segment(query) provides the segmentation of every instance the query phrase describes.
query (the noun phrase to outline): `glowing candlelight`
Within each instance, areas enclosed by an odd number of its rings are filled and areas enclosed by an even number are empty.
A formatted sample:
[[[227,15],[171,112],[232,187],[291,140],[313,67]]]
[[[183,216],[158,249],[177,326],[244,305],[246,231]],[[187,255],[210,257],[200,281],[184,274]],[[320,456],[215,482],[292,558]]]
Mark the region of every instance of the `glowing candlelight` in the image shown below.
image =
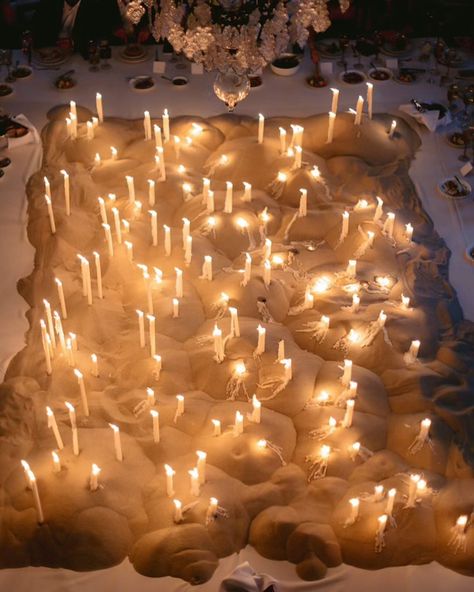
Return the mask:
[[[382,216],[383,214],[383,205],[384,203],[382,199],[378,196],[376,196],[377,204],[373,220],[374,222],[378,222]]]
[[[109,425],[113,432],[114,438],[114,444],[115,456],[118,461],[121,462],[123,461],[123,456],[121,443],[120,430],[118,426],[113,424],[109,423]]]
[[[243,414],[242,414],[238,411],[236,411],[235,416],[235,420],[233,428],[233,437],[237,437],[243,433]]]
[[[70,190],[70,180],[67,171],[63,170],[59,171],[63,176],[64,193],[65,203],[66,215],[69,216],[71,215]]]
[[[348,399],[346,402],[346,409],[344,417],[342,423],[342,427],[346,428],[350,428],[352,424],[355,403],[354,399]]]
[[[212,521],[215,517],[217,513],[218,509],[218,501],[216,498],[212,497],[210,499],[208,508],[206,514],[206,523]]]
[[[287,133],[285,128],[279,127],[279,132],[280,148],[280,152],[281,154],[285,154],[286,150],[286,141]]]
[[[47,195],[44,196],[47,207],[47,209],[49,220],[51,232],[53,234],[57,233],[56,232],[56,227],[53,209],[52,210],[52,205],[51,198]]]
[[[180,394],[176,395],[177,405],[176,414],[176,418],[179,417],[184,414],[184,396]]]
[[[308,193],[307,189],[303,188],[300,188],[300,198],[298,215],[299,217],[303,217],[307,215],[307,199]]]
[[[390,128],[388,132],[388,136],[389,138],[393,138],[397,124],[396,120],[392,120]]]
[[[408,351],[404,356],[406,364],[413,364],[416,360],[418,356],[420,345],[421,344],[420,340],[412,340],[410,347]]]
[[[151,358],[156,355],[156,329],[155,316],[151,314],[147,314],[147,319],[149,323],[149,331],[150,353]]]
[[[295,155],[294,168],[301,168],[302,164],[302,147],[300,146],[295,146]]]
[[[62,281],[55,277],[55,281],[57,288],[61,311],[62,317],[63,319],[67,319],[67,311],[64,293]]]
[[[286,359],[282,359],[280,363],[284,366],[285,372],[284,371],[285,377],[285,382],[289,382],[292,378],[292,361],[291,357]]]
[[[362,96],[359,96],[357,102],[355,119],[354,120],[354,124],[359,126],[362,122],[362,116],[363,112],[364,100]]]
[[[103,107],[102,96],[100,93],[96,93],[96,109],[98,118],[100,123],[103,123],[104,119]]]
[[[99,377],[99,375],[98,356],[94,353],[92,354],[91,355],[91,374],[95,377]]]
[[[101,471],[101,470],[97,465],[93,463],[91,467],[91,470],[89,483],[90,491],[97,491],[99,488],[99,483],[98,478]]]
[[[351,507],[351,512],[348,521],[345,523],[348,525],[355,523],[357,521],[359,514],[359,509],[360,503],[359,498],[352,498],[348,500]]]
[[[385,514],[389,517],[391,517],[393,512],[394,504],[397,491],[394,487],[388,491],[387,497],[387,501],[385,509]]]
[[[173,520],[175,523],[179,523],[183,521],[182,502],[179,500],[175,499],[173,500],[174,508]]]
[[[114,250],[112,238],[111,229],[109,224],[102,224],[104,231],[108,249],[108,253],[111,258],[114,254]]]
[[[184,259],[187,266],[189,266],[191,262],[192,256],[192,244],[193,240],[192,236],[188,236],[186,240],[186,246],[184,255]]]
[[[257,328],[258,336],[258,338],[257,347],[255,351],[256,355],[260,355],[264,353],[265,349],[266,329],[259,324]]]
[[[169,497],[173,497],[174,493],[173,475],[174,477],[175,473],[175,472],[172,468],[172,467],[165,463],[164,468],[165,466],[166,480],[166,488],[167,496]]]
[[[158,410],[150,409],[150,414],[152,418],[153,432],[153,440],[155,443],[159,443],[160,439],[159,415],[159,414]]]
[[[409,223],[408,222],[405,226],[405,238],[407,241],[407,242],[411,243],[413,235],[413,226]]]
[[[341,241],[345,239],[347,237],[349,229],[349,213],[348,211],[344,211],[342,215],[342,226],[340,238],[339,240]]]
[[[225,357],[224,348],[222,337],[222,331],[216,324],[213,330],[214,350],[216,359],[219,363],[223,361]]]
[[[263,264],[263,279],[265,287],[268,288],[271,282],[271,263],[269,259],[265,259],[264,263]]]
[[[152,138],[152,131],[151,120],[149,111],[144,111],[144,121],[143,119],[144,130],[145,140],[151,140]]]
[[[200,493],[199,474],[198,469],[196,468],[192,468],[194,469],[187,471],[190,476],[190,494],[195,497],[199,497]]]
[[[328,115],[328,128],[327,139],[326,143],[332,143],[334,136],[334,131],[336,116],[336,112],[330,111]]]
[[[352,373],[352,367],[353,365],[352,360],[346,359],[344,359],[343,374],[341,378],[341,381],[344,386],[348,387],[351,381]]]
[[[367,95],[366,95],[368,110],[368,115],[369,119],[372,119],[373,113],[373,83],[369,82],[367,82]]]
[[[170,127],[168,110],[165,107],[162,118],[164,137],[165,142],[169,142],[170,138]]]
[[[354,278],[356,275],[356,271],[357,261],[353,259],[349,259],[347,267],[346,270],[346,275],[350,278]]]
[[[384,232],[391,240],[393,237],[394,223],[395,219],[395,215],[392,211],[391,212],[387,213],[386,221],[385,219],[382,229],[383,234]]]
[[[376,552],[381,552],[384,546],[385,546],[384,535],[388,517],[385,513],[384,515],[379,516],[377,520],[377,526],[375,544],[375,548]]]
[[[172,301],[172,317],[174,318],[178,318],[179,316],[179,299],[175,298],[173,298]]]
[[[264,135],[264,128],[265,120],[264,116],[260,113],[258,117],[258,143],[261,144],[263,143]]]
[[[33,497],[37,514],[37,519],[39,524],[44,523],[44,516],[42,507],[37,486],[36,478],[33,472],[30,468],[28,471],[28,476],[33,494]]]
[[[229,312],[231,316],[231,324],[230,331],[232,336],[236,337],[240,337],[240,328],[237,308],[233,307],[229,307]]]
[[[198,472],[199,480],[199,482],[202,486],[206,481],[206,463],[207,453],[199,450],[196,453],[196,454],[198,458],[196,467]]]
[[[414,507],[416,501],[417,485],[420,480],[420,475],[416,474],[411,474],[410,476],[409,487],[408,492],[407,507]]]
[[[58,449],[63,449],[64,447],[63,441],[60,434],[54,413],[48,405],[46,408],[48,428],[52,429],[57,445]]]
[[[182,228],[182,236],[183,250],[185,250],[187,245],[187,240],[190,235],[190,220],[186,218],[182,218],[183,225]]]
[[[89,409],[87,395],[83,375],[81,371],[77,369],[74,369],[74,373],[77,379],[80,390],[81,399],[84,410],[84,414],[89,417]]]
[[[224,213],[232,213],[233,209],[233,183],[227,180],[226,185],[226,190],[224,206]]]
[[[213,425],[213,436],[216,437],[220,436],[221,434],[221,424],[220,420],[214,419],[211,420],[211,421]]]
[[[175,280],[175,295],[178,299],[183,297],[183,272],[180,268],[175,268],[176,279]]]
[[[244,276],[242,281],[242,285],[245,287],[250,280],[251,278],[252,256],[248,253],[245,253],[245,259]]]
[[[135,194],[134,177],[132,176],[127,175],[126,177],[127,187],[128,185],[129,203],[133,204],[135,201]]]
[[[163,143],[162,145],[162,140],[161,127],[156,124],[154,124],[153,129],[154,133],[155,145],[156,148],[161,147],[162,149]]]
[[[57,473],[61,472],[61,465],[60,458],[56,451],[52,451],[51,456],[52,454],[53,472]]]
[[[152,240],[152,245],[157,247],[158,243],[158,233],[157,216],[157,212],[154,210],[149,210],[150,217],[150,221]]]
[[[404,310],[408,310],[409,308],[410,303],[410,299],[408,296],[404,296],[402,293],[401,297],[401,301],[400,305]]]

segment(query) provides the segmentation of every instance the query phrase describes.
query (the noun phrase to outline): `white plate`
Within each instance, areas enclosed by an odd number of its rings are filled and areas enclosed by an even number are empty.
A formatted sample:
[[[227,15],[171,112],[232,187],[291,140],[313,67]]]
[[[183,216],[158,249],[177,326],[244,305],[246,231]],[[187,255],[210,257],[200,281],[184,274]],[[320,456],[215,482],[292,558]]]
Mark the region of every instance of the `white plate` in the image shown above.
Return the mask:
[[[276,74],[282,76],[290,76],[295,74],[300,68],[301,62],[299,61],[297,65],[291,68],[281,68],[276,66],[272,63],[270,63],[271,70]],[[283,54],[276,59],[288,57],[298,57],[294,54]]]
[[[349,86],[356,86],[365,82],[366,80],[366,75],[362,72],[358,70],[350,69],[349,69],[345,72],[341,72],[339,75],[339,80],[345,84]],[[359,74],[362,78],[360,82],[354,83],[346,82],[344,79],[344,75],[348,73],[355,73]]]
[[[440,182],[437,186],[438,190],[442,196],[448,199],[456,201],[458,200],[462,200],[467,198],[471,195],[472,189],[471,185],[464,179],[460,179],[461,183],[468,189],[468,194],[461,196],[454,196],[449,194],[444,191],[443,186],[446,181],[450,180],[454,180],[453,177],[447,177]]]
[[[148,76],[144,75],[145,76],[137,76],[129,80],[129,86],[136,92],[140,92],[140,93],[152,91],[156,86],[156,83],[153,77]],[[142,88],[137,88],[135,87],[135,83],[139,80],[145,78],[151,78],[153,81],[153,86],[146,88],[140,89]]]

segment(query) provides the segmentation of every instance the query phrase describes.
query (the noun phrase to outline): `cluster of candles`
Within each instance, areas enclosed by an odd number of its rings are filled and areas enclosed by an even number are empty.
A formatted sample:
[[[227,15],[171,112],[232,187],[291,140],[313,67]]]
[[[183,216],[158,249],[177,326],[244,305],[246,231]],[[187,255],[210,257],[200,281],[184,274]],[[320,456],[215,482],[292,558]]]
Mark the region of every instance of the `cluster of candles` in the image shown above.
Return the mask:
[[[55,278],[61,314],[52,310],[49,302],[44,299],[45,319],[40,321],[47,373],[52,374],[52,362],[58,351],[64,354],[77,379],[84,415],[89,416],[88,398],[83,374],[75,365],[76,337],[73,333],[65,334],[61,322],[67,318],[67,306],[61,279]],[[149,112],[145,110],[143,124],[145,141],[155,141],[155,162],[160,181],[166,180],[165,145],[171,145],[178,159],[182,146],[192,146],[192,137],[203,133],[203,128],[195,123],[183,143],[178,135],[171,137],[169,115],[165,108],[162,118],[162,127],[152,124]],[[145,318],[148,322],[148,341],[158,380],[162,367],[162,359],[156,352],[156,320],[154,314],[153,289],[159,289],[164,280],[161,269],[136,264],[144,279],[147,297],[145,310],[137,309],[140,348],[146,348]],[[118,245],[124,245],[130,262],[134,262],[133,243],[123,238],[130,233],[130,221],[121,218],[114,194],[109,194],[107,201],[98,196],[99,212],[109,257],[114,257]],[[258,216],[261,233],[264,238],[262,265],[262,279],[267,289],[271,282],[272,267],[283,266],[284,258],[272,253],[272,241],[265,235],[270,217],[266,208]],[[287,145],[287,129],[279,127],[280,153],[294,158],[292,169],[302,168],[303,126],[291,125],[292,139]],[[345,415],[341,425],[348,428],[352,425],[357,385],[352,379],[352,360],[345,360],[341,380],[347,391]],[[150,243],[155,248],[161,243],[167,258],[172,254],[171,227],[162,225],[162,241],[159,237],[158,216],[156,210],[150,208]],[[208,215],[205,228],[215,236],[217,223],[215,203],[210,178],[204,176],[200,193]],[[197,465],[189,471],[191,496],[199,497],[201,486],[206,482],[206,452],[197,451]],[[395,214],[389,211],[383,221],[383,200],[378,197],[372,222],[380,225],[382,234],[394,240]],[[83,295],[92,306],[94,295],[91,273],[91,260],[79,253]],[[305,308],[313,308],[315,294],[322,294],[331,288],[331,280],[327,275],[315,279],[305,292]],[[165,465],[167,497],[173,498],[175,523],[182,522],[185,509],[175,496],[173,479],[175,472],[169,465]],[[190,265],[192,258],[191,220],[183,217],[181,233],[185,267]],[[184,295],[183,269],[175,267],[175,293],[172,299],[172,318],[179,318],[180,302]],[[153,442],[160,443],[159,411],[155,409],[154,389],[148,388],[146,401],[152,421]],[[354,283],[351,310],[356,313],[360,305],[357,281],[357,259],[350,259],[344,275]],[[28,485],[33,492],[39,523],[44,521],[36,480],[27,462],[22,460]],[[134,219],[143,214],[143,204],[136,199],[135,182],[133,176],[125,176],[129,204],[133,205]],[[426,489],[426,482],[417,475],[411,475],[407,506],[414,507],[417,497]],[[215,360],[219,363],[226,359],[222,331],[216,322],[212,334]],[[377,536],[383,535],[387,521],[392,515],[396,489],[388,491],[385,512],[378,520]],[[96,99],[97,117],[86,123],[86,139],[93,139],[95,127],[104,121],[102,97],[98,92]],[[222,306],[230,313],[231,336],[240,337],[238,309],[227,305],[229,297],[223,293]],[[57,233],[49,179],[44,177],[45,199],[52,234]],[[320,448],[315,475],[324,477],[332,448],[324,443]],[[80,455],[75,407],[66,401],[71,424],[73,453]],[[340,90],[333,89],[332,103],[329,115],[328,143],[332,143]],[[68,138],[78,138],[77,111],[75,102],[70,102],[70,114],[66,121]],[[97,298],[104,298],[100,253],[93,252]],[[280,340],[277,359],[284,367],[286,382],[292,379],[292,360],[285,358],[284,342]],[[52,429],[59,451],[64,445],[52,408],[47,407],[48,427]],[[70,179],[67,171],[61,170],[66,215],[71,215]],[[420,432],[412,446],[417,450],[429,440],[430,419],[421,421]],[[223,214],[233,215],[234,185],[229,180],[226,184]],[[116,461],[123,462],[123,455],[119,426],[109,424],[112,429]],[[262,355],[266,350],[266,328],[258,324],[255,355]],[[249,222],[242,216],[235,218],[235,226],[249,238],[249,250],[254,244]],[[213,281],[213,256],[204,255],[201,279]],[[340,243],[349,236],[351,212],[346,209],[341,216]],[[244,432],[244,414],[237,410],[231,432],[235,438]],[[259,424],[261,420],[261,402],[253,394],[250,421]],[[308,211],[308,190],[301,187],[298,217],[305,217]],[[245,287],[251,278],[253,257],[246,252],[242,283]],[[414,340],[405,356],[406,363],[411,365],[417,358],[421,341]],[[100,468],[92,463],[89,486],[91,491],[99,489]],[[148,179],[148,206],[154,208],[156,200],[156,180]],[[257,142],[263,145],[265,136],[265,116],[258,114]],[[283,461],[279,448],[266,440],[257,441],[257,448],[273,451]],[[348,522],[353,524],[358,518],[359,498],[350,499],[351,512]],[[354,125],[362,124],[364,99],[359,97],[355,112]],[[348,451],[353,459],[369,452],[356,441]],[[185,413],[184,395],[177,395],[175,422]],[[368,82],[366,101],[370,120],[373,107],[373,85]],[[212,497],[209,502],[206,521],[212,519],[218,509],[218,500]],[[242,381],[246,373],[245,363],[240,362],[234,366],[233,376]],[[193,186],[188,182],[182,182],[183,201],[193,198]],[[252,201],[252,185],[244,181],[241,201]],[[375,280],[381,289],[390,289],[391,278],[379,275]],[[53,472],[61,471],[60,457],[57,451],[52,451]],[[409,222],[405,225],[404,240],[410,245],[413,235],[413,227]],[[97,354],[91,354],[91,375],[99,376]],[[212,419],[213,436],[218,437],[222,433],[221,420]],[[359,333],[352,328],[347,337],[353,345],[361,339]],[[362,198],[354,207],[355,212],[370,208],[368,201]],[[317,399],[318,404],[324,405],[330,402],[329,395],[324,391]],[[370,230],[367,234],[367,248],[373,247],[376,234]],[[288,172],[279,171],[277,182],[284,185],[288,179]],[[402,294],[400,308],[409,310],[410,299]],[[226,154],[221,156],[216,166],[225,166],[230,162]],[[377,322],[382,328],[388,316],[381,310]],[[376,486],[376,501],[383,500],[383,486]],[[336,426],[335,420],[330,418],[327,433],[332,433]],[[111,160],[118,160],[118,150],[111,146]],[[316,166],[309,173],[318,180],[321,174]],[[329,328],[330,318],[323,314],[321,323]],[[94,160],[96,166],[101,166],[101,157],[97,153]],[[388,136],[393,137],[396,124],[394,120]],[[183,175],[187,170],[180,164],[177,171]],[[109,221],[109,207],[112,217]]]

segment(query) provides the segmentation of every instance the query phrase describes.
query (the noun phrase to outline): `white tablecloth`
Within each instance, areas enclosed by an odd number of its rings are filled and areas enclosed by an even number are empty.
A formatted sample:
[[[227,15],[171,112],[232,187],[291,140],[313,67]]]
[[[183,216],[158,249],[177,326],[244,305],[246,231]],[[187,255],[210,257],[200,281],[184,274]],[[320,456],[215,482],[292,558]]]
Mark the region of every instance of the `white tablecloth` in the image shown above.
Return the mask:
[[[153,117],[159,117],[166,106],[172,116],[191,114],[210,116],[223,112],[224,106],[214,95],[212,88],[213,74],[194,76],[187,87],[175,87],[155,74],[157,85],[152,92],[138,93],[130,88],[127,77],[151,73],[152,61],[130,65],[113,60],[111,70],[89,73],[87,64],[77,56],[61,70],[75,68],[78,87],[68,92],[55,90],[53,82],[59,71],[35,71],[32,79],[16,82],[14,95],[0,100],[0,106],[15,114],[24,113],[39,129],[47,122],[46,113],[54,105],[73,100],[95,111],[95,93],[102,92],[105,114],[138,119],[147,108]],[[13,163],[0,183],[0,286],[0,370],[5,368],[14,353],[24,346],[23,332],[28,328],[24,314],[27,307],[16,291],[16,280],[31,272],[34,253],[26,238],[25,195],[24,186],[29,174],[39,166],[41,155],[40,146],[28,145],[11,152]],[[463,259],[464,248],[474,239],[474,209],[471,199],[456,203],[442,199],[435,188],[438,181],[459,169],[458,151],[449,147],[443,135],[419,127],[423,143],[412,164],[410,173],[425,207],[451,251],[450,279],[457,292],[466,317],[474,320],[474,268]],[[212,580],[205,585],[192,588],[197,592],[216,592],[221,580],[243,561],[248,560],[257,571],[271,574],[283,583],[282,590],[313,590],[383,592],[416,591],[444,592],[449,588],[461,592],[473,589],[474,581],[435,564],[394,568],[371,572],[343,565],[330,571],[328,577],[320,582],[305,583],[297,579],[293,565],[286,562],[271,562],[260,557],[251,549],[245,549],[240,554],[222,560]],[[50,592],[67,590],[76,591],[127,592],[131,590],[168,592],[192,589],[181,580],[165,578],[158,581],[141,576],[125,561],[112,569],[82,574],[43,568],[30,568],[19,570],[0,570],[0,590],[29,591],[33,587]],[[252,90],[249,97],[237,108],[237,113],[255,116],[260,112],[268,116],[302,116],[328,111],[331,104],[331,85],[340,88],[339,111],[354,108],[359,94],[365,95],[365,86],[349,86],[332,80],[326,89],[312,89],[304,83],[312,69],[308,59],[294,77],[282,78],[265,71],[263,87]],[[397,112],[398,106],[412,98],[445,102],[446,89],[425,83],[408,86],[390,82],[374,83],[374,112]]]

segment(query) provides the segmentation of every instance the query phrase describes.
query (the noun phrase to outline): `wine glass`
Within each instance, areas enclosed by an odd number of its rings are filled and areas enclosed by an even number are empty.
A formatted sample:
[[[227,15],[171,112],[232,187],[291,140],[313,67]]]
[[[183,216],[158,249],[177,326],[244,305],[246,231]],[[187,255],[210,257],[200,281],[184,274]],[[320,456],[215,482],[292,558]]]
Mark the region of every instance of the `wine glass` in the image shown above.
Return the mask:
[[[111,48],[109,44],[108,40],[101,40],[99,44],[99,55],[102,62],[100,66],[101,70],[107,70],[111,68],[111,65],[109,61],[111,58]]]
[[[95,72],[99,71],[100,55],[96,42],[91,40],[88,45],[88,57],[90,65],[89,70],[91,72]]]
[[[345,53],[347,48],[349,47],[350,41],[349,37],[346,35],[341,35],[338,40],[341,51],[341,59],[338,63],[339,66],[346,67],[347,65],[345,59]]]
[[[248,78],[245,74],[241,76],[234,71],[230,70],[225,72],[219,72],[216,77],[213,88],[216,96],[226,104],[229,112],[234,111],[236,104],[246,98],[250,89],[250,83]]]
[[[352,45],[352,49],[354,57],[357,61],[353,64],[353,68],[357,70],[362,70],[364,69],[364,65],[361,61],[361,54],[359,50],[361,37],[359,37],[356,42]]]

